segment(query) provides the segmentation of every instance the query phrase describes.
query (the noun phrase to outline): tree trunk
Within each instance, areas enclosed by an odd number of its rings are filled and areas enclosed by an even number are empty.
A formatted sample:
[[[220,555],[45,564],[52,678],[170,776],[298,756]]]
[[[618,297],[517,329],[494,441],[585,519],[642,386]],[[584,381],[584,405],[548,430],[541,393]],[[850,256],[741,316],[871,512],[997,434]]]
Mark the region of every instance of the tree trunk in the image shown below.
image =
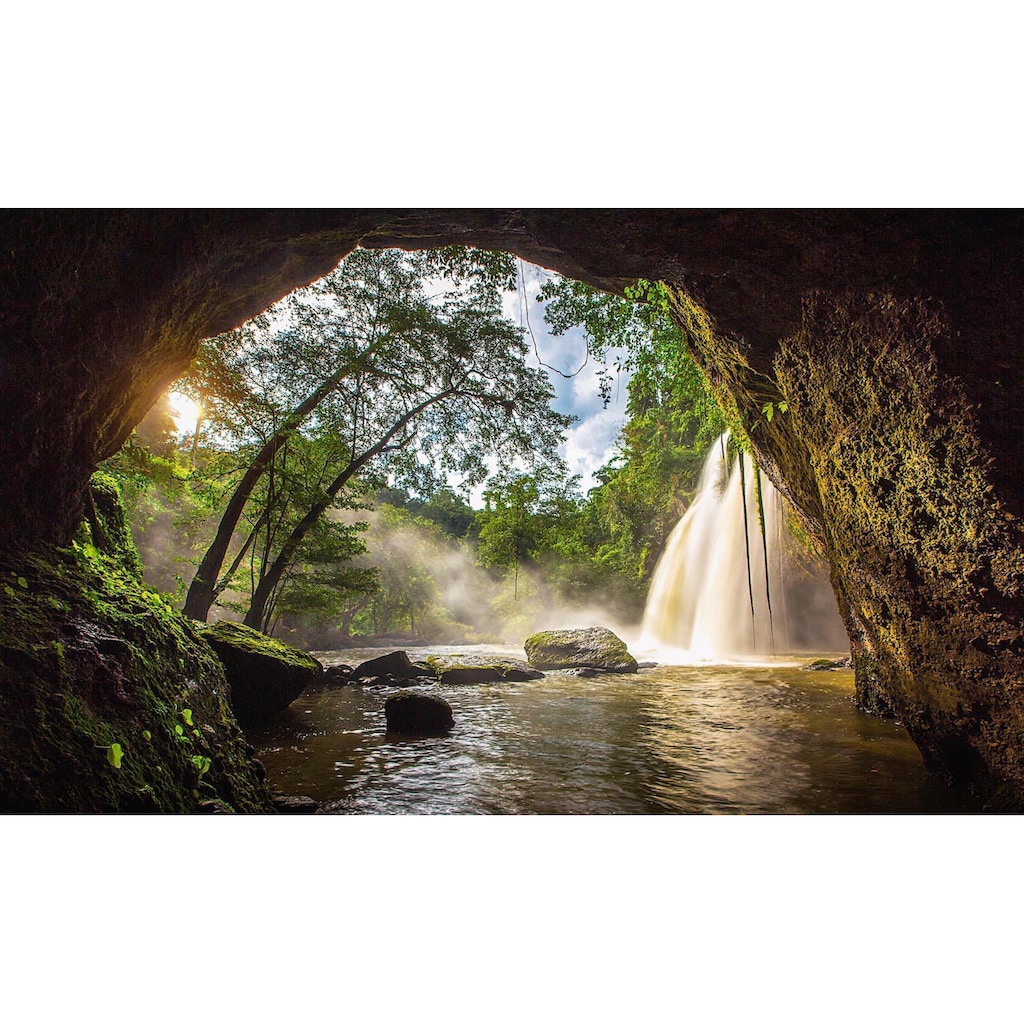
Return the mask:
[[[285,571],[294,559],[301,542],[352,477],[368,462],[387,448],[388,444],[401,429],[428,407],[443,399],[453,396],[456,392],[450,391],[439,394],[421,402],[398,420],[380,441],[348,465],[331,484],[321,499],[314,504],[288,537],[273,564],[260,581],[253,595],[244,623],[254,629],[261,629],[267,602],[279,584]]]
[[[217,594],[217,581],[233,535],[246,504],[256,485],[277,454],[306,417],[320,405],[335,386],[352,370],[353,364],[347,363],[330,377],[293,411],[283,424],[264,445],[249,467],[233,493],[223,514],[214,539],[204,555],[190,586],[183,609],[184,613],[194,619],[205,621]]]

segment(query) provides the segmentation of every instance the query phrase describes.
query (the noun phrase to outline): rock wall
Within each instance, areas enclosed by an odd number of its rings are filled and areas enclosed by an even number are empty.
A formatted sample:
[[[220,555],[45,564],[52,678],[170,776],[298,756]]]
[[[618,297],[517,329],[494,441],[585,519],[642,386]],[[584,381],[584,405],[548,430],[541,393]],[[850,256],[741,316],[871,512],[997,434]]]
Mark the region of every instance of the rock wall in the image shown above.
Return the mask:
[[[6,405],[0,428],[8,468],[0,480],[0,538],[19,549],[68,540],[82,516],[86,482],[97,462],[114,452],[170,380],[186,367],[201,338],[234,326],[296,287],[328,271],[354,244],[413,247],[460,242],[502,249],[614,291],[638,275],[672,285],[674,314],[690,331],[698,359],[732,398],[749,430],[766,402],[788,401],[789,412],[760,423],[751,436],[769,475],[797,507],[829,557],[834,587],[851,636],[862,703],[899,714],[934,770],[989,794],[995,806],[1024,807],[1024,706],[1021,702],[1022,456],[1024,449],[1023,281],[1024,214],[980,211],[774,211],[342,210],[282,212],[7,212],[0,220],[0,325]]]
[[[43,545],[30,553],[0,555],[0,812],[113,812],[270,811],[272,806],[262,781],[262,770],[234,719],[223,668],[191,623],[141,583],[141,566],[127,530],[118,491],[111,481],[97,480],[90,525],[84,524],[71,546],[61,549]]]

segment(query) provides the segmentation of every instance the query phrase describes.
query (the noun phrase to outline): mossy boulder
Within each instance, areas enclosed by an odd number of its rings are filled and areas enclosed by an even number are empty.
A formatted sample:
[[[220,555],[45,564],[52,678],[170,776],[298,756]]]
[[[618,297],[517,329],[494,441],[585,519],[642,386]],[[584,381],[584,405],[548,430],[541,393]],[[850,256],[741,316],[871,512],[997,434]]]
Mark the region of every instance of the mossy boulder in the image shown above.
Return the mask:
[[[596,669],[604,672],[629,673],[638,671],[638,663],[629,653],[625,642],[605,627],[591,627],[584,629],[550,630],[536,633],[525,639],[524,646],[529,664],[535,668],[549,670],[572,669]]]
[[[450,704],[439,696],[412,690],[404,690],[390,695],[385,702],[384,708],[388,731],[405,735],[424,736],[439,736],[447,734],[454,727],[454,715]]]
[[[8,812],[191,812],[212,805],[237,812],[271,811],[270,798],[231,709],[223,668],[190,621],[172,608],[165,598],[146,587],[132,567],[131,550],[124,543],[110,544],[111,529],[106,553],[90,540],[64,548],[48,547],[0,562],[0,810]],[[101,516],[105,497],[116,494],[111,489],[95,503]]]
[[[831,659],[826,658],[816,659],[802,667],[806,670],[813,671],[828,671],[849,670],[853,668],[853,663],[851,658],[847,658]]]
[[[306,687],[322,680],[324,666],[310,655],[239,623],[222,620],[202,629],[202,635],[223,664],[230,690],[231,704],[239,721],[245,723],[263,720],[282,710],[298,697]]]
[[[447,684],[463,684],[495,682],[521,681],[543,677],[543,673],[532,668],[522,661],[510,658],[469,655],[433,655],[427,657],[426,663],[433,671],[440,682]]]

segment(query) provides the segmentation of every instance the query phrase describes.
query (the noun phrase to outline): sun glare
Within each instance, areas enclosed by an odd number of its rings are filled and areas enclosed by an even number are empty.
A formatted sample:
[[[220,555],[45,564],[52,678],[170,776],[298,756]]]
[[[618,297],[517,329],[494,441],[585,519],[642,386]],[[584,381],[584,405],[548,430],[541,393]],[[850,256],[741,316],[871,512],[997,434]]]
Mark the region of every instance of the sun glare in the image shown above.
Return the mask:
[[[194,400],[187,396],[170,390],[167,394],[171,409],[171,414],[175,421],[176,427],[181,435],[194,433],[200,412],[200,407]]]

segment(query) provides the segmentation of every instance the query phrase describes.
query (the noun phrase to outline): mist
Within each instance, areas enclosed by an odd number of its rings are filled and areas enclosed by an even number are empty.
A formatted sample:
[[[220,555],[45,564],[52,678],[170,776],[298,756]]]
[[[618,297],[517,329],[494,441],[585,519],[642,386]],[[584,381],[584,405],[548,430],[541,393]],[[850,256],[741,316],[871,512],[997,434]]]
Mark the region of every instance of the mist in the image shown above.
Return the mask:
[[[383,624],[390,627],[379,632],[413,631],[422,642],[438,644],[493,643],[521,645],[526,637],[537,630],[602,625],[622,634],[635,631],[638,625],[602,601],[572,602],[559,598],[555,585],[541,566],[525,565],[497,572],[476,563],[472,543],[408,521],[403,521],[387,506],[371,511],[340,510],[331,515],[349,525],[360,520],[368,525],[362,537],[369,550],[355,559],[353,564],[380,569],[383,590],[413,588],[423,604],[411,618],[407,614]]]

